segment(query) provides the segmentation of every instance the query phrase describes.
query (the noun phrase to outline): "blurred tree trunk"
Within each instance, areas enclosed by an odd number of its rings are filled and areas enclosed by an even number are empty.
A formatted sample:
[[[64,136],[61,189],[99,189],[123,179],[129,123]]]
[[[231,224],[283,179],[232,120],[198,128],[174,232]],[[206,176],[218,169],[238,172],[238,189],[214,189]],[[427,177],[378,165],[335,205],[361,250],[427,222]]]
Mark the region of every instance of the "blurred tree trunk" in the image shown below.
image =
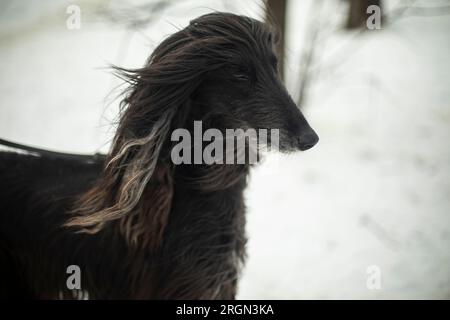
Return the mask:
[[[279,29],[280,33],[280,38],[276,48],[278,57],[278,63],[280,75],[283,80],[284,78],[284,67],[285,45],[286,23],[286,16],[287,0],[266,0],[266,21],[274,23]]]
[[[349,13],[347,21],[347,26],[346,24],[347,29],[353,29],[363,27],[365,27],[368,16],[367,12],[367,8],[371,5],[378,5],[381,9],[381,0],[347,0],[350,2],[349,9]]]
[[[325,0],[314,0],[311,4],[307,17],[307,23],[305,31],[305,40],[303,44],[302,52],[300,57],[298,79],[299,83],[299,90],[297,104],[299,108],[303,107],[307,98],[310,83],[314,81],[314,74],[311,73],[311,69],[314,63],[316,48],[317,50],[317,39],[322,28],[323,16],[323,9]]]

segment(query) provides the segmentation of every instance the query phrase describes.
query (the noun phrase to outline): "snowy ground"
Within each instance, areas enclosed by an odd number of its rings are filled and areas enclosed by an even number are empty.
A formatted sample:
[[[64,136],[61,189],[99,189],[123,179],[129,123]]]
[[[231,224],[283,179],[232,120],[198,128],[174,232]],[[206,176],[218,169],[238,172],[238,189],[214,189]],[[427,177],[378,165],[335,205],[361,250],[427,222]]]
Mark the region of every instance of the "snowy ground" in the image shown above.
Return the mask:
[[[247,193],[248,214],[249,258],[241,281],[239,298],[275,299],[340,298],[450,298],[450,154],[448,144],[450,129],[450,89],[449,39],[450,16],[430,18],[407,18],[360,36],[351,33],[337,32],[321,41],[317,60],[319,75],[312,87],[304,111],[321,138],[320,143],[309,152],[290,155],[270,155],[267,162],[254,170]],[[142,33],[133,33],[116,24],[106,23],[93,14],[104,1],[78,1],[83,13],[81,30],[66,30],[66,3],[47,0],[32,8],[25,2],[4,2],[0,15],[0,137],[47,148],[76,152],[106,151],[112,132],[109,123],[117,111],[117,103],[108,104],[113,97],[105,98],[118,83],[103,67],[110,63],[138,67],[163,37],[209,9],[227,10],[260,17],[261,9],[255,2],[224,1],[190,1],[177,4],[175,9],[166,12]],[[304,16],[311,1],[295,1],[290,8],[287,87],[295,94],[299,55],[303,44]],[[377,266],[381,276],[381,289],[368,290],[368,266]],[[334,6],[330,5],[325,13],[331,17]]]

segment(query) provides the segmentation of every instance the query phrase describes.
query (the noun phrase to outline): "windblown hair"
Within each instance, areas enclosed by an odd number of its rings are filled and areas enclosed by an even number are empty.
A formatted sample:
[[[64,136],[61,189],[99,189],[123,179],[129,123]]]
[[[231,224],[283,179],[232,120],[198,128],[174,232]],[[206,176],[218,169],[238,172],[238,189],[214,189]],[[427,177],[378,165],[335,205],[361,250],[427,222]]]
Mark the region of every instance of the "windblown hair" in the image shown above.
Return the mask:
[[[245,17],[238,18],[230,14],[210,14],[192,21],[188,27],[176,33],[161,43],[153,53],[144,68],[132,70],[116,67],[117,75],[130,84],[126,98],[122,102],[123,113],[111,150],[106,161],[106,167],[100,179],[75,205],[75,212],[79,215],[68,221],[67,226],[83,227],[83,231],[93,233],[100,231],[103,225],[109,221],[120,220],[121,229],[131,243],[140,243],[155,248],[159,245],[171,208],[171,199],[173,192],[173,169],[167,154],[162,151],[174,122],[182,126],[190,107],[188,101],[200,83],[204,74],[211,72],[224,66],[232,59],[241,59],[243,52],[249,54],[255,50],[264,51],[270,50],[272,45],[272,34],[267,26]],[[145,209],[145,203],[152,203],[149,207]],[[215,183],[225,183],[215,179]],[[227,179],[226,175],[222,175],[223,180]]]
[[[118,127],[110,151],[106,156],[80,157],[31,148],[32,156],[0,151],[0,274],[9,275],[5,283],[0,284],[0,296],[38,298],[73,298],[87,295],[91,298],[178,299],[234,299],[236,292],[238,275],[245,257],[245,209],[243,193],[247,183],[250,164],[174,164],[170,158],[174,144],[170,135],[176,128],[183,128],[192,133],[194,120],[201,120],[204,128],[214,128],[222,133],[228,128],[280,129],[280,151],[307,150],[319,140],[287,92],[279,78],[274,50],[274,34],[269,26],[250,18],[226,13],[211,13],[192,20],[188,26],[169,37],[159,45],[141,69],[114,68],[116,74],[130,84],[122,101]],[[82,269],[82,288],[75,292],[66,286],[66,267],[76,265]]]

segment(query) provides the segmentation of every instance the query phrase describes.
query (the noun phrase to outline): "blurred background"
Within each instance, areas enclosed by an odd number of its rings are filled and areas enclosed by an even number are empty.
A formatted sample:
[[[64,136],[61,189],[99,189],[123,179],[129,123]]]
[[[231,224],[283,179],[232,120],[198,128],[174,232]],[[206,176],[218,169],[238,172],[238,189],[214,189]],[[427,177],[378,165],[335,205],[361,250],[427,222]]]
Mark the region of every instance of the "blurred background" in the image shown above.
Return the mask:
[[[107,67],[111,64],[139,68],[162,39],[188,24],[191,18],[213,11],[229,11],[263,20],[267,19],[267,8],[284,33],[278,49],[282,57],[283,75],[287,88],[320,136],[320,143],[308,152],[289,155],[270,154],[252,173],[246,195],[248,210],[248,259],[240,284],[238,299],[405,299],[450,298],[450,104],[450,1],[360,0],[204,0],[52,1],[1,0],[0,7],[0,137],[21,143],[60,151],[85,153],[106,152],[114,132],[113,121],[118,111],[117,89],[121,82],[112,76]]]

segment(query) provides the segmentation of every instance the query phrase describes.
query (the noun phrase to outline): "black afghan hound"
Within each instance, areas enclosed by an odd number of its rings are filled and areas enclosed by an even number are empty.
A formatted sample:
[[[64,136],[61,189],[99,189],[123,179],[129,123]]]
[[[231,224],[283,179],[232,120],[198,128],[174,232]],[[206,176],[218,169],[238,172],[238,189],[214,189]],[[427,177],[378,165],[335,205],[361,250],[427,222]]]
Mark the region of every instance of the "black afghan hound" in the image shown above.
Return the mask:
[[[74,298],[113,299],[235,299],[238,275],[245,257],[245,223],[243,194],[250,164],[174,164],[171,158],[171,132],[177,128],[184,128],[192,132],[194,120],[201,120],[205,129],[214,128],[222,132],[227,128],[279,129],[279,149],[285,152],[310,149],[319,140],[279,80],[277,69],[277,59],[274,53],[274,33],[269,26],[247,17],[226,13],[211,13],[193,20],[187,27],[164,40],[155,50],[143,68],[135,70],[116,68],[116,72],[130,84],[122,104],[119,124],[110,152],[104,156],[78,157],[49,152],[28,153],[0,152],[0,297],[24,297],[42,299]],[[81,290],[75,291],[67,286],[67,267],[77,265],[81,273]]]

